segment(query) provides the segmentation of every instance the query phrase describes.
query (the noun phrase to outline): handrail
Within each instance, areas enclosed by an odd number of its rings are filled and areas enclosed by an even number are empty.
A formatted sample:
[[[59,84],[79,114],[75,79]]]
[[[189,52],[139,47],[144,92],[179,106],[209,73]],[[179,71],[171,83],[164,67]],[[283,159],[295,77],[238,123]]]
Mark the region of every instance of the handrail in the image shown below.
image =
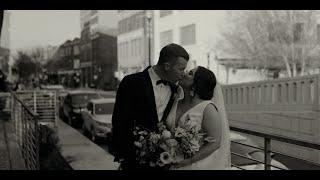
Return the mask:
[[[257,147],[237,142],[233,142],[235,143],[250,147],[257,149],[264,150],[264,156],[265,154],[264,162],[263,162],[235,153],[232,152],[233,155],[240,156],[240,157],[252,160],[256,162],[264,163],[265,167],[265,170],[271,170],[271,167],[275,167],[279,169],[284,169],[271,164],[271,153],[285,155],[283,154],[275,151],[271,151],[271,140],[273,140],[287,143],[305,147],[313,149],[320,150],[320,144],[318,144],[302,141],[289,138],[276,135],[272,135],[250,130],[230,126],[230,130],[238,132],[256,136],[264,138],[264,149]],[[237,167],[236,165],[232,164],[232,166]],[[284,155],[290,157],[292,156]],[[300,160],[300,158],[295,158]]]
[[[26,109],[29,114],[35,117],[38,117],[39,116],[38,113],[34,113],[31,109],[30,111],[30,108],[26,106],[24,102],[14,93],[11,93],[12,96],[20,103],[21,103],[22,107]]]
[[[282,137],[277,135],[272,135],[259,132],[245,129],[240,128],[236,127],[230,127],[230,130],[235,131],[242,133],[248,134],[260,137],[264,137],[269,139],[278,141],[283,142],[300,146],[302,146],[314,149],[320,150],[320,144],[312,143],[309,142],[292,139],[286,137]]]
[[[39,155],[39,138],[40,136],[38,120],[38,114],[31,111],[28,107],[14,92],[10,92],[12,97],[11,99],[12,109],[12,113],[11,117],[14,123],[16,137],[19,145],[22,156],[24,159],[27,170],[40,170]]]

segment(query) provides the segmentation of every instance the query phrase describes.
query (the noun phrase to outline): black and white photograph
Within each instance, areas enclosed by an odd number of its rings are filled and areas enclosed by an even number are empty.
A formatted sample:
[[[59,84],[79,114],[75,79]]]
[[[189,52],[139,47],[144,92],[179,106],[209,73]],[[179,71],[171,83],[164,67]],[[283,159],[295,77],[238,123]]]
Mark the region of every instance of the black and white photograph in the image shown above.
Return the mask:
[[[231,170],[239,172],[243,170],[320,170],[320,10],[134,10],[0,10],[0,170],[64,170],[112,170],[118,172],[134,171],[223,170]]]

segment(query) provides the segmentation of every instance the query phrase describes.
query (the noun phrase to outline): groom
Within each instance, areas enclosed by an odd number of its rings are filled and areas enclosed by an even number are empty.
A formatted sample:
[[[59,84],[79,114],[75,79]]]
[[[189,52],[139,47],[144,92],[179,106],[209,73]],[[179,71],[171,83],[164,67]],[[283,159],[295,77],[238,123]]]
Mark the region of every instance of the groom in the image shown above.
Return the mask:
[[[171,107],[167,106],[170,100],[173,96],[171,96],[174,84],[181,80],[183,78],[185,69],[189,60],[189,56],[186,50],[181,46],[173,43],[162,48],[157,65],[148,67],[144,71],[126,76],[121,82],[118,89],[112,118],[113,136],[112,134],[113,140],[112,144],[115,157],[115,161],[121,162],[121,168],[125,170],[142,168],[136,162],[136,158],[133,140],[133,130],[134,126],[141,126],[152,131],[157,130],[157,123],[161,121],[165,122],[167,114]]]

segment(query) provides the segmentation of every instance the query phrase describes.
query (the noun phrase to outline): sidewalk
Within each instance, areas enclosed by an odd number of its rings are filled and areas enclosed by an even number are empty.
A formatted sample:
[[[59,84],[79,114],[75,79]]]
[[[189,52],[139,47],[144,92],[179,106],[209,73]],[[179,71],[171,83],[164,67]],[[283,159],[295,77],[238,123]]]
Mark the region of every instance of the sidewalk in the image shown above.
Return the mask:
[[[6,134],[5,125],[5,121],[6,120],[2,119],[0,121],[0,170],[10,170],[11,168],[10,157],[9,157],[7,141]]]
[[[22,157],[19,150],[18,144],[17,144],[13,128],[13,124],[10,120],[10,116],[0,113],[0,170],[26,170],[26,168]]]
[[[74,170],[117,170],[119,166],[118,162],[113,162],[114,158],[113,156],[97,145],[84,136],[76,130],[60,120],[58,122],[58,128],[59,144],[61,148],[61,154],[64,159],[69,163],[70,167]]]

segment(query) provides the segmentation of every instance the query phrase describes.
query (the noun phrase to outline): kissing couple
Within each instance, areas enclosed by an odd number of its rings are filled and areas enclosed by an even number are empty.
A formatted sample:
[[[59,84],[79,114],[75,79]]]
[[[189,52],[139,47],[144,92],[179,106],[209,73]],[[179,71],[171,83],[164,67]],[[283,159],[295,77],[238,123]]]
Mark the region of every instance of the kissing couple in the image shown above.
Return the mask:
[[[144,159],[143,164],[139,159],[147,153],[139,154],[136,145],[136,140],[134,131],[136,127],[146,129],[150,132],[159,132],[159,123],[163,123],[166,132],[172,132],[166,134],[177,134],[177,129],[181,131],[186,132],[190,130],[190,125],[192,125],[192,134],[202,135],[202,141],[186,140],[181,142],[173,140],[181,149],[183,142],[191,144],[187,149],[187,151],[192,149],[192,155],[186,156],[184,155],[180,160],[170,164],[168,169],[173,170],[225,170],[231,168],[230,137],[230,132],[221,88],[213,72],[206,68],[199,66],[187,72],[185,71],[189,58],[189,53],[181,46],[173,43],[166,46],[161,49],[159,59],[156,65],[147,67],[144,71],[125,76],[118,87],[112,120],[112,145],[115,157],[114,161],[120,162],[120,169],[124,170],[151,169],[161,169],[161,166],[154,165],[154,162],[149,162]],[[155,153],[161,164],[163,157]],[[149,152],[157,152],[154,149]],[[157,148],[161,144],[156,144]],[[145,140],[144,136],[140,139]],[[140,146],[140,150],[144,148]]]

